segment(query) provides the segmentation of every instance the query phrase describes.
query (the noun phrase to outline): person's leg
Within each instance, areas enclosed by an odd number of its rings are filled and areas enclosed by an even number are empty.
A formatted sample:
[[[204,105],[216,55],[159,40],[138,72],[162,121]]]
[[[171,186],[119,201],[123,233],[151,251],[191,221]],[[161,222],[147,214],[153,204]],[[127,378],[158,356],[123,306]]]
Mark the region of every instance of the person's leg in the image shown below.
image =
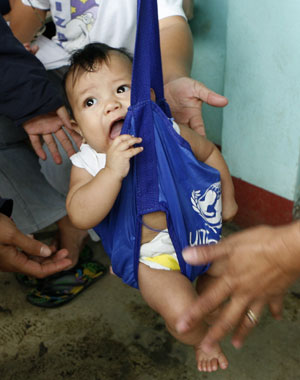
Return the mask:
[[[57,144],[58,150],[62,158],[62,163],[58,165],[54,162],[46,144],[43,145],[43,148],[46,153],[47,157],[46,161],[39,159],[40,170],[42,174],[47,181],[54,189],[65,197],[66,197],[69,189],[70,175],[71,171],[72,163],[65,151],[55,136],[54,137]],[[78,151],[78,148],[73,141],[74,150]]]
[[[72,164],[69,158],[66,153],[57,139],[54,134],[54,137],[60,154],[62,158],[62,162],[59,166],[54,162],[46,144],[43,145],[43,148],[46,153],[47,157],[46,161],[39,159],[39,163],[41,167],[41,172],[52,187],[61,194],[65,196],[67,195],[69,188],[70,175]],[[48,70],[47,73],[49,80],[54,84],[57,89],[58,93],[64,98],[64,93],[63,89],[62,84],[63,77],[69,66],[64,66],[54,70]],[[69,135],[68,135],[73,143],[73,147],[78,152],[78,148]],[[67,135],[69,133],[66,131]]]
[[[52,224],[57,222],[59,229],[59,248],[67,248],[74,266],[77,263],[78,257],[87,233],[72,226],[66,213],[65,204],[65,197],[52,188],[41,173],[38,158],[30,146],[26,139],[26,134],[22,128],[16,126],[7,118],[0,116],[0,193],[2,197],[12,198],[14,202],[13,212],[12,216],[19,229],[24,233],[34,233]]]
[[[177,333],[175,327],[180,316],[192,306],[197,296],[196,291],[190,281],[178,271],[155,270],[141,263],[139,265],[139,285],[142,295],[147,303],[164,318],[167,327],[169,331],[175,338],[184,343],[193,346],[195,350],[198,369],[202,371],[214,371],[219,367],[223,369],[227,368],[228,362],[219,345],[216,345],[213,351],[209,354],[205,354],[201,349],[201,341],[206,331],[206,327],[205,323],[200,324],[190,332],[182,334]]]

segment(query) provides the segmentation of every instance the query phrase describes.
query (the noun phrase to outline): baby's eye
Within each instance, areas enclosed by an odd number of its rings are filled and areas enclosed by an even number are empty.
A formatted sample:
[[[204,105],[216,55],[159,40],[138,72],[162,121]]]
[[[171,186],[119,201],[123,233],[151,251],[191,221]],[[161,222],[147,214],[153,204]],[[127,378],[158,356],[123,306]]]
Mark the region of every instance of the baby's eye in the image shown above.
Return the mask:
[[[118,87],[117,92],[118,93],[122,93],[126,92],[130,90],[129,86],[125,85],[122,85]]]
[[[95,98],[88,98],[84,103],[84,104],[86,107],[90,107],[97,103],[97,99]]]

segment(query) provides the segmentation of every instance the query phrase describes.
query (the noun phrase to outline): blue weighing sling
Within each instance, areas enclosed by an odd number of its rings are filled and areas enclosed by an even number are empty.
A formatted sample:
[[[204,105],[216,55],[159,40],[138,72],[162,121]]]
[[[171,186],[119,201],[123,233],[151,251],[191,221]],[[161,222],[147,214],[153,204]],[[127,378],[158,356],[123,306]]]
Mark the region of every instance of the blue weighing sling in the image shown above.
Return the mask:
[[[219,241],[222,226],[221,209],[221,189],[219,172],[196,159],[192,152],[189,144],[174,130],[169,108],[164,98],[160,50],[158,21],[156,0],[138,0],[138,20],[133,67],[131,102],[121,133],[142,137],[143,152],[132,158],[129,174],[123,181],[122,188],[110,213],[99,225],[94,228],[101,238],[105,250],[110,257],[113,270],[126,283],[138,289],[138,271],[142,222],[143,215],[161,210],[166,214],[168,231],[176,253],[182,274],[188,277],[191,281],[207,270],[209,266],[191,266],[184,261],[181,251],[188,245],[210,244]],[[155,104],[150,98],[150,87],[154,90],[156,97]]]

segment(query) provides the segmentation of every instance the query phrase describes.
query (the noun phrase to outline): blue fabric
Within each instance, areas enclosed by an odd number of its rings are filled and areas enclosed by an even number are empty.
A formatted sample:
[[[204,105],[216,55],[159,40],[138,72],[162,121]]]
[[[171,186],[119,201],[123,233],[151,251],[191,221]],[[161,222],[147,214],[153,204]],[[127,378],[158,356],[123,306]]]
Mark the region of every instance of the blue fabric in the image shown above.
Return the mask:
[[[129,174],[123,181],[122,188],[110,213],[94,230],[100,235],[105,250],[109,254],[114,272],[126,283],[138,289],[138,269],[142,222],[143,215],[161,210],[166,213],[169,233],[176,252],[181,270],[191,281],[207,270],[208,266],[190,266],[184,261],[181,251],[187,245],[215,243],[219,240],[221,229],[221,215],[216,213],[216,203],[220,201],[220,176],[218,171],[198,161],[194,156],[188,143],[174,130],[168,106],[164,99],[158,28],[156,0],[138,1],[138,24],[133,69],[131,104],[122,129],[122,133],[142,137],[144,151],[132,159]],[[156,104],[150,100],[150,88],[154,89],[156,96]]]

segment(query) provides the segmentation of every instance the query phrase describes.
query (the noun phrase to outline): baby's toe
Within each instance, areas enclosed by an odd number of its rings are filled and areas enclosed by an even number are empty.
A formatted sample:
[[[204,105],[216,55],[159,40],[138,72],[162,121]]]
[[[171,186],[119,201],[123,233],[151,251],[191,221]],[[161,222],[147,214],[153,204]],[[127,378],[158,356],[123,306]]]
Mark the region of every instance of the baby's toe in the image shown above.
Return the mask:
[[[228,361],[225,355],[221,353],[218,358],[219,367],[222,369],[226,369],[228,366]]]
[[[209,361],[208,365],[209,369],[209,372],[217,371],[218,369],[218,362],[217,358],[213,358],[213,359]]]

